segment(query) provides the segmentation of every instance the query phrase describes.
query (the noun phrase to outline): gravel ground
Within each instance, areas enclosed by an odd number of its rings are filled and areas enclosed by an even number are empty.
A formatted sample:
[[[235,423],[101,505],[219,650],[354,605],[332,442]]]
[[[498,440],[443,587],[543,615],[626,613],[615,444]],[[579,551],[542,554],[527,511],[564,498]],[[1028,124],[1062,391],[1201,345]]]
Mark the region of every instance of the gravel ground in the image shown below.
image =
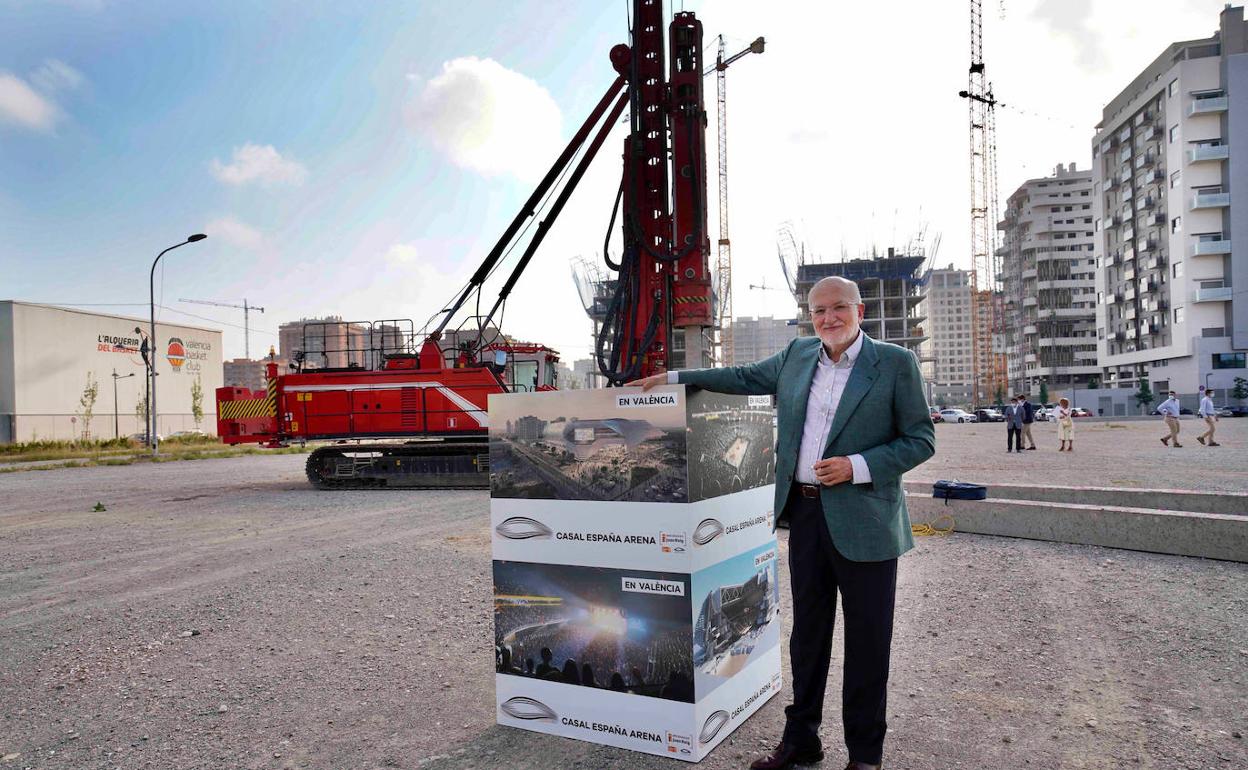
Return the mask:
[[[1248,418],[1222,418],[1217,424],[1218,447],[1201,446],[1195,438],[1205,430],[1204,422],[1188,416],[1181,419],[1180,449],[1167,448],[1158,439],[1168,433],[1160,417],[1147,420],[1117,421],[1075,420],[1073,453],[1058,452],[1057,423],[1036,422],[1032,431],[1038,450],[1007,455],[1005,423],[965,424],[936,424],[938,454],[906,477],[924,481],[956,477],[969,481],[1078,486],[1164,488],[1225,492],[1248,492]]]
[[[0,768],[677,768],[673,761],[494,725],[488,504],[482,492],[315,492],[303,481],[303,457],[286,455],[0,475]],[[1001,768],[1248,768],[1248,567],[1240,564],[954,533],[947,538],[926,538],[901,562],[886,764],[892,769]],[[941,453],[924,473],[974,475],[980,457],[988,469],[1023,462],[1049,480],[1058,466],[1085,475],[1094,461],[1121,467],[1132,430],[1080,425],[1079,459],[1057,454],[1043,429],[1036,437],[1049,451],[999,458],[985,443],[994,426],[939,426]],[[701,764],[709,768],[743,767],[778,737],[786,688]],[[1214,451],[1192,443],[1185,451],[1140,444],[1133,475],[1116,466],[1108,479],[1134,485],[1165,467],[1169,486],[1191,476],[1176,464]],[[838,634],[825,730],[826,768],[843,767],[837,700],[841,645]],[[1227,419],[1224,464],[1247,436]]]

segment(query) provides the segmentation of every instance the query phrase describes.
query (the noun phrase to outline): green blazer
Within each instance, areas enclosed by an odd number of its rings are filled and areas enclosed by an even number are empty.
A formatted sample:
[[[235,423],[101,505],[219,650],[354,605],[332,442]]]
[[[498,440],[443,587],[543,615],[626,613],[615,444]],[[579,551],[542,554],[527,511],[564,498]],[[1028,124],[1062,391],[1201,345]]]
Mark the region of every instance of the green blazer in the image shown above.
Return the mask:
[[[902,475],[930,458],[935,452],[935,434],[915,357],[902,347],[872,340],[864,334],[863,344],[836,411],[822,457],[862,455],[870,470],[872,483],[856,485],[849,482],[822,488],[821,499],[829,532],[838,551],[852,561],[883,561],[897,557],[914,546],[902,485]],[[775,502],[776,519],[781,516],[794,478],[810,390],[818,360],[821,341],[816,337],[799,337],[784,350],[759,362],[736,367],[679,371],[678,382],[717,392],[777,396],[778,425]]]

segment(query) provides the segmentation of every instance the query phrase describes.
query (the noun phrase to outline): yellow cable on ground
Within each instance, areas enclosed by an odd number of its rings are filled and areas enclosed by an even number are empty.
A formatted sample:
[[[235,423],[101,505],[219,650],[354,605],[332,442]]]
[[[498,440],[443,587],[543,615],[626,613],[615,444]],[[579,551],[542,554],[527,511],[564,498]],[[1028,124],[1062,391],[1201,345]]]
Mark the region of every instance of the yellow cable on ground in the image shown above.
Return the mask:
[[[912,524],[912,533],[917,536],[943,536],[951,534],[954,530],[954,518],[947,513],[936,518],[933,522],[917,523]],[[935,526],[948,519],[948,527],[943,527]]]

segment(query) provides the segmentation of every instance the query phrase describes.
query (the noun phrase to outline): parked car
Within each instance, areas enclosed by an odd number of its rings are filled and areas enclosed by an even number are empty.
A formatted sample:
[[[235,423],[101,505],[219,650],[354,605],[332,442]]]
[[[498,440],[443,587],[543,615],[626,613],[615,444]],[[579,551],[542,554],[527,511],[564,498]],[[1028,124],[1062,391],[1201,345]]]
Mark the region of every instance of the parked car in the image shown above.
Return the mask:
[[[207,435],[204,431],[196,429],[190,430],[182,430],[171,433],[168,438],[198,437],[202,437]]]
[[[931,419],[933,423],[938,423],[943,422],[943,418],[939,410],[931,407],[930,412]]]
[[[1217,407],[1219,416],[1232,417],[1248,417],[1248,406],[1235,405],[1235,406],[1228,405],[1226,406]]]
[[[131,440],[137,442],[141,445],[145,445],[147,442],[147,434],[144,432],[138,432],[127,437]],[[157,442],[164,441],[164,437],[160,434],[156,434],[156,438]]]
[[[959,423],[972,423],[977,421],[976,416],[963,410],[954,408],[940,410],[940,414],[944,422]]]
[[[1048,410],[1042,406],[1038,406],[1034,408],[1033,416],[1036,421],[1048,421]]]
[[[1089,410],[1082,407],[1074,407],[1072,410],[1072,417],[1078,418],[1085,417],[1089,417],[1093,416]]]
[[[1189,408],[1181,407],[1180,410],[1180,415],[1194,415],[1193,411]],[[1149,413],[1152,415],[1157,416],[1161,414],[1159,408],[1155,408]]]
[[[984,408],[982,409],[977,409],[974,413],[977,422],[1001,422],[1005,421],[1004,415],[998,410],[990,408]]]

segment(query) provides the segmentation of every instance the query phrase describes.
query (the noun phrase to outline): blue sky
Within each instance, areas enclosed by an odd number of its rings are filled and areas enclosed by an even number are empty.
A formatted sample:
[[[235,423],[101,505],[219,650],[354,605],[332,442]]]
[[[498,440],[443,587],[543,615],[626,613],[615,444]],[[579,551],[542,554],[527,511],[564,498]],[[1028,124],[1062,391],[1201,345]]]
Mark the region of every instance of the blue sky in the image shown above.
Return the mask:
[[[156,253],[195,231],[210,237],[166,255],[161,318],[224,328],[227,358],[242,354],[241,312],[179,303],[184,298],[253,303],[268,311],[253,319],[252,355],[267,350],[279,322],[328,312],[352,318],[426,317],[444,304],[500,234],[535,180],[612,80],[606,52],[626,37],[624,2],[296,3],[37,2],[0,0],[0,282],[0,298],[57,303],[118,303],[97,309],[145,315],[147,269]],[[735,51],[760,33],[768,37],[768,53],[742,60],[730,73],[730,158],[737,313],[785,315],[794,307],[781,293],[747,290],[749,283],[781,284],[774,248],[776,226],[793,219],[817,251],[830,255],[901,242],[922,224],[943,237],[939,262],[967,263],[966,112],[955,92],[965,84],[966,23],[963,3],[895,3],[879,9],[812,3],[741,2],[687,2],[705,22],[708,49],[722,30]],[[1027,177],[1045,174],[1058,162],[1086,162],[1099,108],[1172,40],[1209,35],[1216,25],[1219,2],[1142,0],[1128,20],[1113,1],[1018,0],[988,19],[987,60],[1001,97],[1028,110],[1000,116],[1002,199]],[[612,138],[508,304],[508,332],[561,348],[567,361],[588,354],[590,332],[570,280],[570,259],[598,254],[619,170],[617,138]]]

